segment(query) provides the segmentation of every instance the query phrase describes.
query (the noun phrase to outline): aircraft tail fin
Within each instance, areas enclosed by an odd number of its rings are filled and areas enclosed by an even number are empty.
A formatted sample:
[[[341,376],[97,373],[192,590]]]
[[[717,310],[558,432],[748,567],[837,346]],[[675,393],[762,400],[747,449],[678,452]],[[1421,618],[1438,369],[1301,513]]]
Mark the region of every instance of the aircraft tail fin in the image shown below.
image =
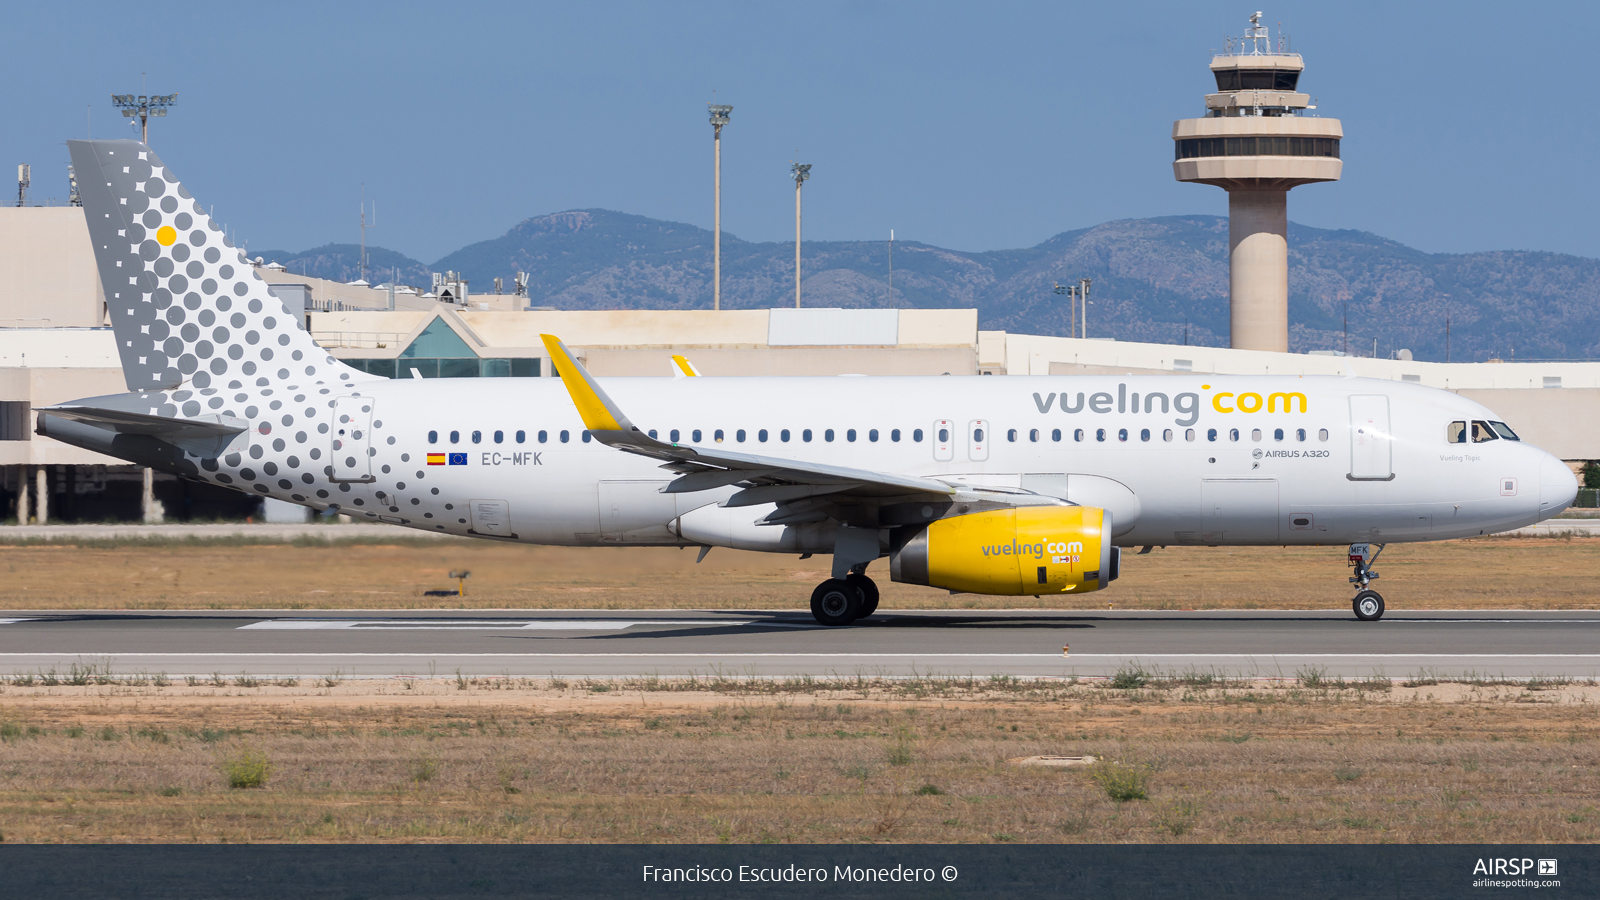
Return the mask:
[[[671,358],[673,366],[672,374],[674,378],[694,377],[699,377],[701,374],[693,364],[683,355],[673,354]]]
[[[199,389],[266,385],[288,379],[339,384],[377,379],[340,363],[310,337],[299,316],[274,297],[243,255],[148,145],[132,140],[68,141],[106,301],[128,387],[132,392],[187,387]]]

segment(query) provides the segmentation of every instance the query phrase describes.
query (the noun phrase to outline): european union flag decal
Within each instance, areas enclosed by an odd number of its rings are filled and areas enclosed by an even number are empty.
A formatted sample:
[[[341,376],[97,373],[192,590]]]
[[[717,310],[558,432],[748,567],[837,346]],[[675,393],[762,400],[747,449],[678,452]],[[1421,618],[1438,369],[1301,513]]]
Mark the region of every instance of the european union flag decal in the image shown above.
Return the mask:
[[[448,464],[452,466],[463,465],[467,465],[467,453],[450,453],[448,459]]]

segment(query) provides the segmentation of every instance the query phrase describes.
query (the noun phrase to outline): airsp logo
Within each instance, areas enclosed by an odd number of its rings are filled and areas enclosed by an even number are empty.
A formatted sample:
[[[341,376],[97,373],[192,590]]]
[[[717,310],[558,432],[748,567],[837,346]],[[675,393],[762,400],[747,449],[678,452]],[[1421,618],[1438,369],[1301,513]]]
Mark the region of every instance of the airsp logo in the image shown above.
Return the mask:
[[[1541,859],[1537,861],[1537,874],[1541,876],[1555,876],[1558,874],[1557,869],[1557,860],[1553,859]]]
[[[1252,453],[1253,458],[1258,460],[1262,458],[1265,452],[1260,448],[1255,448]]]

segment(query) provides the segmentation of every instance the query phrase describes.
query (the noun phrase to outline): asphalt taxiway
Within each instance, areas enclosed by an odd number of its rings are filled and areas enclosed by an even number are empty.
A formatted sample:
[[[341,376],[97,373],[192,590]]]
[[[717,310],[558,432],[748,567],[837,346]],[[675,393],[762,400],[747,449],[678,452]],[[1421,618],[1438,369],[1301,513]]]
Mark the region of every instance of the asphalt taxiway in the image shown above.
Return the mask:
[[[104,666],[118,673],[209,674],[313,677],[336,672],[346,677],[444,676],[593,677],[721,675],[732,676],[1104,676],[1133,664],[1175,673],[1193,669],[1243,676],[1291,678],[1309,668],[1344,677],[1406,677],[1422,671],[1514,678],[1600,676],[1600,611],[1390,611],[1379,623],[1359,622],[1347,611],[891,611],[843,628],[822,628],[802,611],[438,611],[340,612],[228,611],[7,613],[0,620],[0,674],[66,670],[74,664]]]

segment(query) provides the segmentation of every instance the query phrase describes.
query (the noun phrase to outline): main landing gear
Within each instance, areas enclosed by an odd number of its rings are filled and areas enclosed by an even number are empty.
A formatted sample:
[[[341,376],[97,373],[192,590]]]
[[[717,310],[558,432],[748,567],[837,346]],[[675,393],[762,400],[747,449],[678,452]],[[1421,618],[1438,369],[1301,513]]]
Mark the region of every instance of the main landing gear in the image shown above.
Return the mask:
[[[1355,575],[1349,578],[1350,583],[1358,586],[1358,591],[1352,601],[1352,608],[1357,618],[1362,621],[1377,621],[1383,616],[1385,609],[1384,599],[1379,593],[1369,588],[1370,581],[1379,577],[1378,573],[1371,568],[1386,545],[1380,544],[1374,549],[1372,544],[1350,544],[1348,560],[1350,565],[1355,569]]]
[[[827,626],[843,626],[873,614],[878,606],[879,592],[875,582],[862,572],[851,571],[844,579],[830,579],[821,583],[813,592],[811,599],[811,610],[818,623]]]

